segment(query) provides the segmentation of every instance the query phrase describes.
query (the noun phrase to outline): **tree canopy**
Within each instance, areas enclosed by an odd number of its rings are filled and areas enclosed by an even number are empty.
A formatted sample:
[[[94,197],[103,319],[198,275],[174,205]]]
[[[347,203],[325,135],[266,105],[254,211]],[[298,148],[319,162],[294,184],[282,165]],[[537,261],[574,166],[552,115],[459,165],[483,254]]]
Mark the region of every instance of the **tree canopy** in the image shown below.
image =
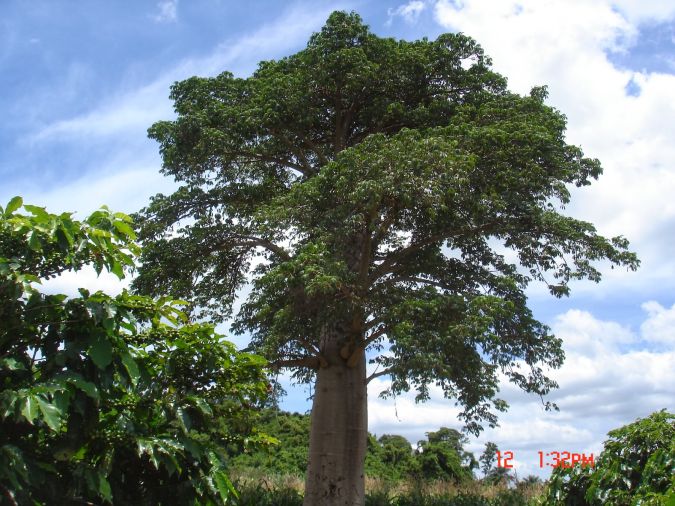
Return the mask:
[[[164,172],[182,185],[172,195],[157,195],[139,215],[140,237],[145,247],[135,289],[148,294],[166,293],[192,301],[192,313],[220,320],[230,318],[237,290],[251,282],[251,288],[235,319],[235,331],[252,335],[251,348],[266,356],[274,367],[291,367],[297,381],[316,381],[306,504],[362,504],[365,450],[367,439],[366,384],[380,375],[390,378],[389,395],[415,389],[418,401],[428,399],[432,385],[463,407],[460,417],[474,434],[486,423],[493,427],[507,403],[497,398],[500,373],[525,391],[543,396],[557,385],[545,373],[563,362],[561,343],[528,309],[525,288],[533,281],[544,282],[555,297],[567,295],[571,280],[600,280],[599,261],[635,269],[639,263],[624,237],[604,238],[590,223],[561,214],[573,186],[587,186],[603,172],[599,163],[565,141],[565,115],[546,104],[546,88],[538,87],[525,97],[508,91],[506,79],[494,72],[481,47],[467,35],[449,33],[432,40],[405,41],[375,36],[355,13],[334,12],[302,51],[281,59],[261,62],[252,76],[242,78],[226,72],[214,77],[192,77],[171,86],[177,118],[153,124],[148,135],[159,142]],[[366,375],[366,359],[373,367]]]
[[[157,195],[142,213],[141,236],[146,247],[136,289],[149,293],[167,293],[192,300],[197,313],[221,320],[229,317],[236,290],[252,279],[253,289],[237,318],[237,331],[253,333],[253,345],[275,363],[300,366],[295,377],[309,380],[322,359],[318,337],[324,324],[342,317],[354,325],[343,354],[349,359],[357,349],[380,349],[385,343],[391,353],[370,359],[392,378],[391,393],[417,388],[421,400],[435,382],[466,408],[462,415],[474,430],[481,420],[496,421],[489,403],[496,395],[499,370],[526,391],[544,395],[554,386],[540,366],[558,367],[564,357],[559,342],[528,310],[524,290],[532,280],[544,281],[556,297],[568,293],[570,279],[600,280],[594,259],[635,268],[638,262],[621,236],[609,240],[597,234],[592,224],[562,215],[555,206],[569,203],[569,185],[585,186],[601,174],[600,164],[564,141],[565,116],[545,103],[546,89],[536,87],[528,97],[508,92],[505,78],[495,73],[479,45],[461,33],[410,42],[374,36],[355,13],[335,12],[301,52],[276,61],[263,61],[251,77],[239,78],[228,72],[209,78],[194,77],[173,85],[171,92],[178,118],[154,124],[148,133],[160,143],[164,173],[183,184],[172,196]]]
[[[203,504],[222,504],[234,493],[226,472],[227,447],[243,447],[245,437],[264,442],[265,436],[250,433],[251,410],[267,393],[262,357],[239,353],[207,324],[189,324],[178,303],[165,297],[157,299],[124,293],[114,296],[80,289],[78,297],[41,292],[40,281],[89,265],[124,276],[124,270],[133,267],[138,248],[129,216],[103,208],[79,223],[69,212],[54,216],[38,206],[24,205],[17,196],[0,213],[0,504],[107,504],[132,505],[188,504],[197,499]]]

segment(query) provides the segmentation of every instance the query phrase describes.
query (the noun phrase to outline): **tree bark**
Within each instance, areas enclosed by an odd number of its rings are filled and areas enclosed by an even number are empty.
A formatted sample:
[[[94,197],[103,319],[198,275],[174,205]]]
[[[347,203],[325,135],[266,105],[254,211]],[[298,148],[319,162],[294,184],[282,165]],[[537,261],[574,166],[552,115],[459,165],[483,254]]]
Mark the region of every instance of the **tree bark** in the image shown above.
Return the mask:
[[[340,350],[348,339],[347,330],[333,329],[325,332],[322,337],[321,350],[329,366],[318,368],[311,417],[309,460],[305,487],[304,506],[363,506],[365,499],[365,477],[364,467],[367,439],[367,395],[365,354],[359,350],[358,360],[345,360],[340,354]]]

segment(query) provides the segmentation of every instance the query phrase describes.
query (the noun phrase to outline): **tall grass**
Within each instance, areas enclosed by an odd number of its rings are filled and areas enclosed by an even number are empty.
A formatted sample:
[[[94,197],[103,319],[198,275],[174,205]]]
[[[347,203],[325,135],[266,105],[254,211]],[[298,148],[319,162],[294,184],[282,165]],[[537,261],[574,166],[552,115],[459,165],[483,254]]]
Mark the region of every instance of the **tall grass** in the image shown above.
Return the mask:
[[[540,504],[544,485],[520,486],[514,490],[492,485],[487,485],[477,481],[462,486],[447,482],[436,482],[424,483],[407,481],[394,483],[370,478],[366,480],[366,506],[527,506]],[[304,484],[301,477],[284,475],[262,476],[252,470],[233,477],[240,494],[238,506],[301,506]]]

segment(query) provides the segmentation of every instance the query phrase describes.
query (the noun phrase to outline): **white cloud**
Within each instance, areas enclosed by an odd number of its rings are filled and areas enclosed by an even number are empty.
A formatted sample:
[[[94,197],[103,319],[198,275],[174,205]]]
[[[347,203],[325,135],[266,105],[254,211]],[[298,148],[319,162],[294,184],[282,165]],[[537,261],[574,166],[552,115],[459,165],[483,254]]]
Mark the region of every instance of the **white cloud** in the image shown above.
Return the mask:
[[[525,394],[502,377],[500,394],[511,406],[508,412],[500,415],[500,427],[486,430],[478,439],[472,438],[467,448],[479,455],[487,441],[495,441],[502,451],[509,450],[516,454],[515,467],[520,477],[531,473],[547,476],[549,468],[540,469],[538,452],[563,451],[598,455],[608,431],[663,408],[675,410],[675,346],[663,351],[650,351],[649,346],[654,337],[675,334],[675,306],[669,310],[654,301],[643,304],[646,315],[639,334],[615,322],[597,319],[587,311],[571,310],[556,317],[552,326],[554,333],[563,340],[567,360],[561,368],[550,372],[550,376],[561,386],[546,398],[560,406],[560,412],[545,412],[538,398]],[[459,411],[452,401],[445,400],[439,388],[432,389],[432,399],[426,404],[415,404],[412,394],[403,395],[394,402],[377,398],[377,393],[387,387],[386,380],[379,378],[371,383],[369,390],[370,431],[378,434],[395,433],[403,435],[413,442],[423,438],[425,433],[443,426],[461,428],[456,418]]]
[[[589,357],[596,356],[608,350],[616,350],[617,345],[630,343],[635,341],[635,337],[630,330],[614,322],[596,320],[590,312],[573,309],[556,317],[553,325],[556,335],[564,340],[566,350],[582,356]]]
[[[177,10],[178,0],[164,0],[157,3],[157,7],[158,11],[157,14],[153,15],[152,18],[155,22],[161,23],[170,22],[175,22],[177,19]]]
[[[615,0],[611,3],[629,19],[634,22],[642,22],[658,20],[670,19],[675,16],[675,6],[672,2],[661,0]]]
[[[655,343],[658,343],[675,347],[675,303],[670,309],[666,309],[656,301],[649,301],[642,304],[642,308],[649,314],[649,318],[641,325],[641,332],[645,340]],[[672,364],[673,368],[675,368],[675,364]]]
[[[392,19],[397,16],[401,17],[408,23],[413,24],[418,20],[420,15],[427,7],[427,2],[420,0],[412,0],[407,3],[400,5],[394,9],[388,9],[388,14],[389,18],[386,24],[391,24]]]
[[[114,275],[104,270],[99,276],[92,267],[88,266],[76,272],[71,271],[67,271],[56,277],[43,281],[40,291],[47,294],[65,294],[71,297],[75,297],[79,296],[78,289],[83,287],[93,293],[100,290],[108,295],[114,296],[122,292],[124,288],[129,288],[130,284],[130,279],[128,276],[121,280]]]
[[[30,142],[45,142],[57,140],[72,140],[83,136],[90,140],[92,136],[99,138],[135,139],[145,137],[145,131],[154,122],[161,119],[169,119],[173,116],[172,105],[168,97],[171,84],[194,75],[213,76],[227,69],[238,75],[245,75],[253,71],[258,61],[270,58],[272,54],[281,54],[299,45],[307,39],[312,28],[317,27],[325,20],[331,9],[302,9],[295,7],[287,11],[284,16],[272,23],[264,25],[253,32],[236,40],[229,40],[221,44],[209,55],[186,59],[167,70],[155,80],[137,88],[124,91],[103,99],[98,106],[79,116],[59,120],[45,126],[33,135]]]
[[[493,59],[495,69],[509,78],[509,88],[524,94],[535,85],[549,85],[550,103],[568,116],[568,141],[582,147],[587,155],[601,159],[605,172],[591,187],[573,190],[572,203],[565,212],[596,224],[600,233],[610,236],[621,234],[627,237],[643,262],[638,274],[627,274],[621,269],[607,273],[604,292],[610,287],[650,288],[665,278],[672,282],[675,269],[674,255],[675,205],[670,197],[675,190],[675,74],[631,70],[614,66],[609,55],[615,51],[628,51],[638,38],[640,22],[666,21],[675,16],[675,4],[660,1],[560,0],[509,0],[491,1],[465,0],[461,5],[445,0],[438,0],[434,9],[436,20],[447,29],[461,31],[475,38]],[[632,80],[640,87],[640,96],[628,95],[626,85]],[[589,284],[583,289],[597,291],[597,286]]]
[[[43,187],[38,180],[23,184],[19,191],[16,184],[11,188],[0,188],[0,202],[6,202],[16,194],[20,194],[26,203],[43,206],[50,212],[56,213],[65,212],[77,212],[76,219],[82,219],[104,204],[114,211],[132,213],[147,205],[150,196],[160,192],[167,192],[175,188],[175,183],[159,173],[159,157],[155,155],[147,160],[135,161],[129,155],[109,160],[82,173],[81,177],[56,187]]]

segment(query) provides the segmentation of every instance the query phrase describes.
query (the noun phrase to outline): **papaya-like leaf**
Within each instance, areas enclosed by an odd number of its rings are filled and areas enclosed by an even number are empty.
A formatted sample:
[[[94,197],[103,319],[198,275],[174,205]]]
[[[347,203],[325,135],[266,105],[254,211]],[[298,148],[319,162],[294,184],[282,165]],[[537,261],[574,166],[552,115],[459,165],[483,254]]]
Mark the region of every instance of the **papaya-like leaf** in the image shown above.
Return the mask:
[[[5,216],[8,217],[10,216],[18,209],[23,205],[23,199],[19,196],[14,196],[9,202],[6,206],[4,212]]]
[[[62,421],[62,417],[63,413],[53,404],[48,402],[40,397],[37,397],[37,402],[41,413],[45,422],[52,430],[57,431],[61,427]]]
[[[104,369],[112,362],[113,348],[111,342],[106,337],[99,335],[92,342],[88,350],[88,354],[92,360],[100,369]]]

